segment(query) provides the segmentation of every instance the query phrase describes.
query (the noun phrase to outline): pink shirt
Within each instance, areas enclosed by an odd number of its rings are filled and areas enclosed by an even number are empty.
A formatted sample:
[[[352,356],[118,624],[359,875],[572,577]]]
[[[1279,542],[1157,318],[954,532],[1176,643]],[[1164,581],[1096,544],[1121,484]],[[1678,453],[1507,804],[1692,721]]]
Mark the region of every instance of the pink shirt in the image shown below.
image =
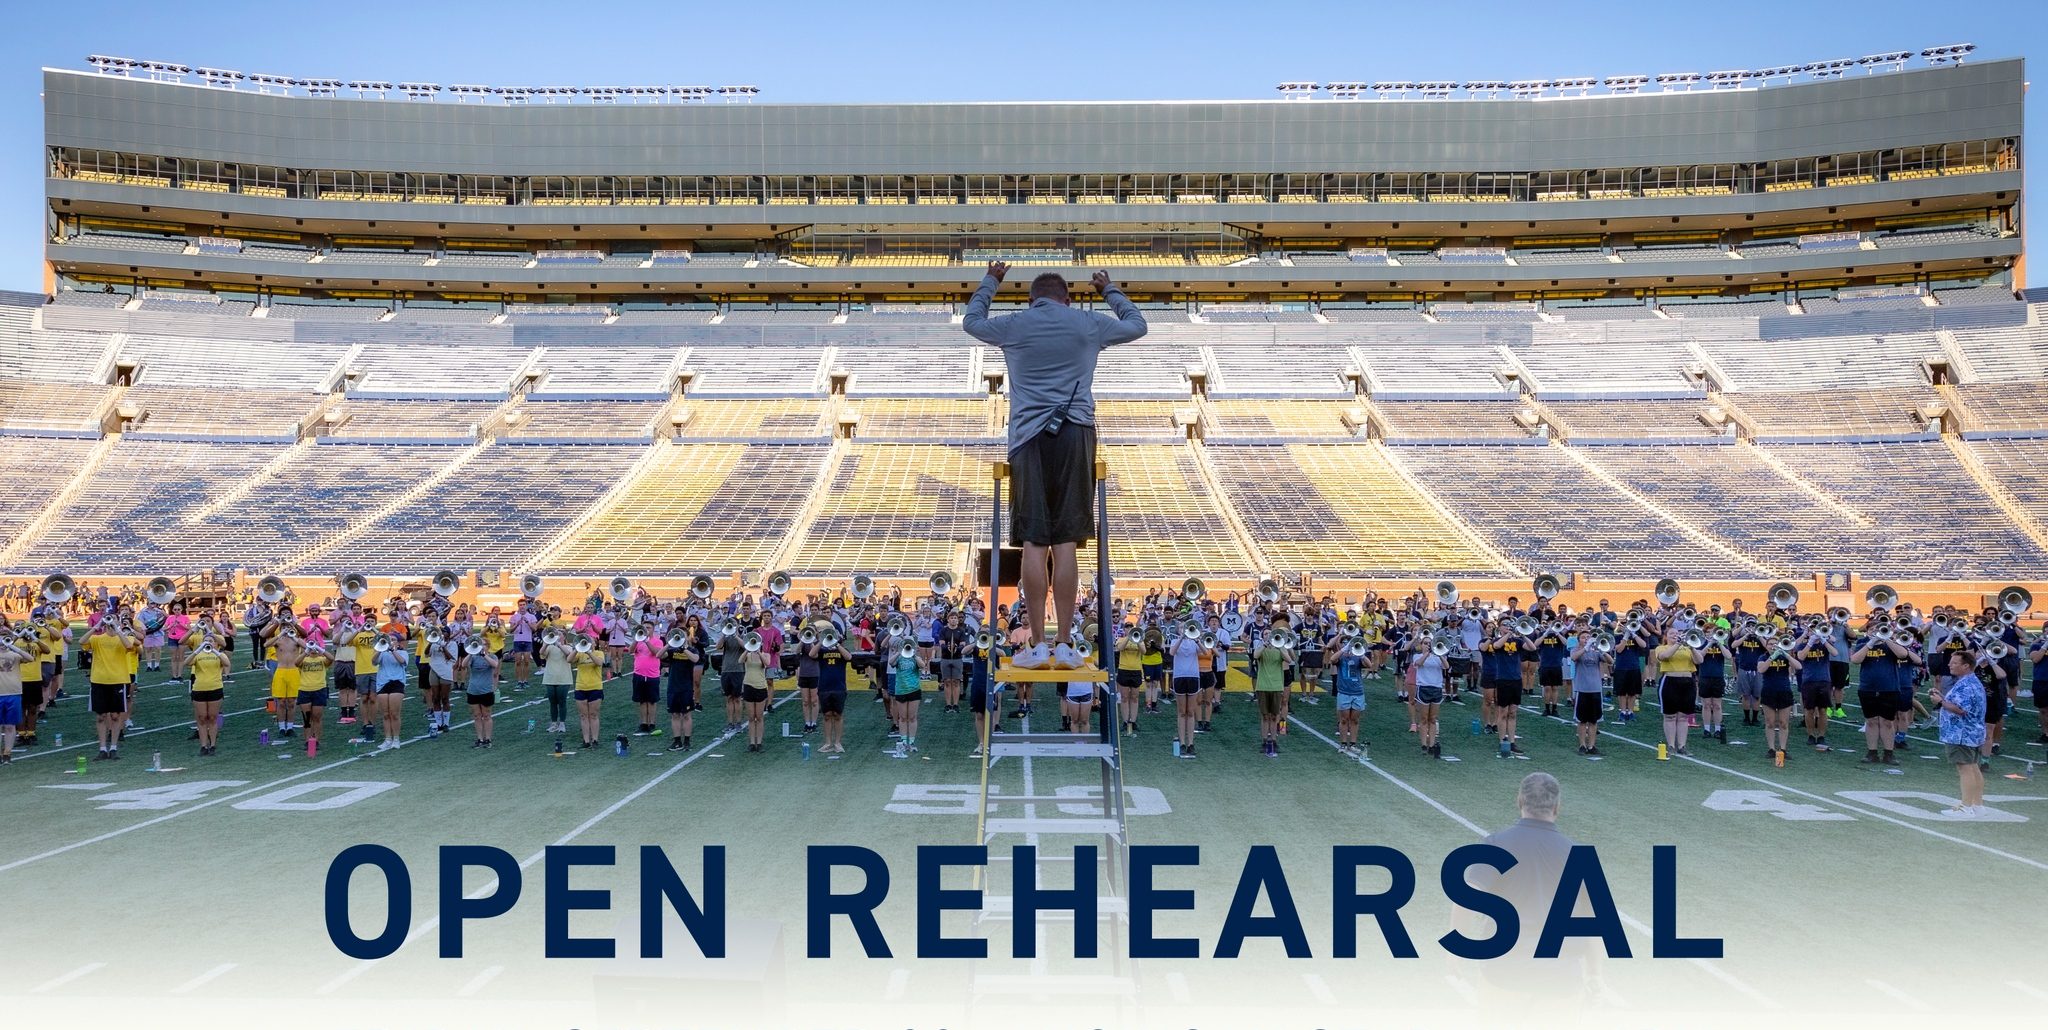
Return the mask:
[[[662,657],[664,653],[665,645],[660,637],[650,636],[649,638],[634,645],[633,670],[636,676],[658,677],[662,670]]]

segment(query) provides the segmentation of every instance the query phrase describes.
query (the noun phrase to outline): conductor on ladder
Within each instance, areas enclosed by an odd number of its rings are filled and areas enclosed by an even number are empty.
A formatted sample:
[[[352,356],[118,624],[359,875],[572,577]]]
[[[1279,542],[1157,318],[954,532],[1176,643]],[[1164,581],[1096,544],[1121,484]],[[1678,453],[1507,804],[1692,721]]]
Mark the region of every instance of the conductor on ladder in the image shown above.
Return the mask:
[[[966,308],[962,326],[969,335],[1002,351],[1010,390],[1008,441],[1011,485],[1010,542],[1022,550],[1021,584],[1031,640],[1010,663],[1023,669],[1078,668],[1085,664],[1071,644],[1078,583],[1077,547],[1092,538],[1096,440],[1092,385],[1098,356],[1104,348],[1136,340],[1148,332],[1144,317],[1103,270],[1095,273],[1090,281],[1115,317],[1071,308],[1069,285],[1058,273],[1043,273],[1032,280],[1029,308],[991,319],[987,311],[1009,268],[1005,262],[992,262]],[[1044,639],[1045,599],[1049,581],[1054,600],[1057,633],[1051,647]]]

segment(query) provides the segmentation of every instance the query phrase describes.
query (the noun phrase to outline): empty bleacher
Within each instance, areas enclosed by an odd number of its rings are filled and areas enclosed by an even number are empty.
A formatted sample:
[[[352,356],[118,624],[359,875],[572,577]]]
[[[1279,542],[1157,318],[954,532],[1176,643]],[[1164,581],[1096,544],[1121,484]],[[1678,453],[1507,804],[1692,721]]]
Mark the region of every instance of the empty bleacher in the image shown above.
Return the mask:
[[[58,568],[74,574],[158,574],[167,567],[162,555],[181,536],[195,532],[188,516],[241,484],[283,451],[277,445],[134,441],[114,443],[95,472],[18,555],[17,571],[37,573]],[[217,539],[200,559],[203,564],[185,566],[181,571],[240,566],[242,559],[230,539]]]
[[[1972,435],[2048,435],[2048,381],[2035,380],[2030,382],[1969,384],[1957,388],[1956,394],[1960,402],[1963,432]]]
[[[515,374],[527,364],[531,351],[519,348],[452,344],[377,344],[366,344],[352,360],[350,372],[361,372],[349,390],[350,395],[378,398],[455,398],[500,399],[509,396]]]
[[[825,361],[828,353],[824,347],[797,345],[764,345],[760,346],[700,346],[693,348],[686,367],[695,373],[688,392],[694,397],[768,396],[823,396],[827,387]]]
[[[100,435],[102,421],[109,407],[113,392],[110,387],[87,383],[41,381],[22,379],[0,379],[0,434],[96,437]]]
[[[61,493],[84,462],[97,441],[85,439],[43,439],[0,435],[0,460],[10,472],[10,488],[0,492],[0,541],[12,542]]]
[[[1297,346],[1277,347],[1267,344],[1217,344],[1207,348],[1214,375],[1207,389],[1211,397],[1319,397],[1350,396],[1355,389],[1343,374],[1356,364],[1348,349],[1340,346]]]
[[[850,405],[848,409],[859,416],[857,435],[862,441],[947,439],[965,441],[999,439],[1005,434],[1005,425],[994,420],[995,406],[984,396],[971,399],[941,398],[867,398]]]
[[[526,566],[545,545],[607,492],[648,450],[637,446],[552,446],[488,445],[434,488],[400,510],[376,520],[361,533],[293,565],[289,571],[301,574],[403,574],[432,569],[508,569]]]
[[[542,379],[529,392],[530,397],[555,399],[614,400],[666,398],[670,394],[675,372],[687,360],[688,348],[668,347],[554,346],[542,352],[537,368]]]
[[[828,472],[818,516],[786,564],[795,573],[922,573],[959,566],[959,544],[988,537],[992,463],[1005,454],[1001,443],[971,447],[938,445],[854,443]]]
[[[970,344],[964,334],[948,333],[953,339],[937,346],[884,338],[837,349],[834,371],[846,371],[849,375],[845,392],[850,397],[881,397],[931,395],[950,396],[986,394],[986,386],[979,377],[983,349]]]
[[[1110,563],[1119,573],[1173,575],[1183,572],[1216,573],[1250,568],[1252,562],[1231,531],[1222,506],[1225,500],[1213,493],[1201,473],[1199,456],[1190,446],[1184,445],[1106,445],[1099,450],[1101,460],[1107,464],[1109,513],[1115,531],[1110,537]],[[1093,568],[1094,549],[1083,547],[1082,566]]]
[[[1414,576],[1510,574],[1491,560],[1389,466],[1381,447],[1357,444],[1316,445],[1296,444],[1280,446],[1210,446],[1207,452],[1218,479],[1260,551],[1277,567],[1272,572],[1306,572],[1330,576]]]
[[[494,319],[498,312],[490,308],[463,306],[415,306],[409,305],[395,312],[390,321],[397,324],[448,325],[481,325]]]
[[[720,574],[761,571],[787,534],[821,470],[828,448],[815,444],[661,444],[644,473],[597,511],[559,547],[538,559],[535,567],[547,574],[606,576],[626,567],[648,575]]]
[[[1496,347],[1457,345],[1410,347],[1368,345],[1354,348],[1368,379],[1369,392],[1374,398],[1405,399],[1423,398],[1470,399],[1501,396],[1511,392],[1494,373],[1506,364]]]
[[[325,391],[333,384],[348,347],[336,344],[251,345],[249,341],[219,340],[190,336],[131,335],[120,350],[120,361],[138,366],[135,385],[203,390],[219,387],[308,393]]]
[[[515,411],[508,414],[506,424],[498,433],[502,439],[526,442],[652,442],[665,428],[657,423],[669,404],[666,400],[550,400],[530,396]]]
[[[685,419],[675,432],[677,440],[720,440],[745,442],[758,440],[827,438],[833,429],[822,422],[824,403],[818,400],[795,398],[779,398],[755,400],[701,400],[693,396],[676,409],[676,416]]]
[[[1744,391],[1907,386],[1927,383],[1923,359],[1941,356],[1941,346],[1932,333],[1908,332],[1881,336],[1828,336],[1748,342],[1718,339],[1702,340],[1700,345],[1729,378],[1726,389]]]
[[[1703,395],[1704,387],[1686,375],[1686,368],[1695,361],[1682,346],[1647,347],[1629,343],[1572,343],[1552,346],[1536,346],[1514,351],[1514,355],[1531,374],[1536,394],[1544,399],[1601,397],[1662,398]]]
[[[1968,363],[1975,381],[2040,381],[2048,378],[2048,325],[1989,329],[1959,329],[1953,334]]]
[[[387,304],[360,302],[306,303],[274,301],[269,306],[269,318],[317,321],[377,322],[391,311]]]
[[[1972,441],[1968,446],[1985,469],[2008,495],[2022,507],[2034,513],[2036,520],[2048,511],[2048,439],[2033,438]]]
[[[1668,575],[1726,579],[1755,578],[1762,573],[1699,542],[1581,467],[1558,447],[1408,446],[1388,448],[1389,454],[1503,554],[1533,570],[1584,572],[1599,576],[1650,578]]]
[[[1518,399],[1506,398],[1489,401],[1375,401],[1372,406],[1386,439],[1416,441],[1529,441],[1534,431],[1516,423],[1513,416],[1524,406]]]
[[[1211,442],[1282,442],[1351,439],[1361,434],[1345,421],[1349,415],[1364,413],[1356,401],[1267,401],[1211,399],[1203,407],[1206,439]]]
[[[1097,398],[1112,397],[1174,399],[1190,397],[1187,369],[1201,362],[1200,348],[1190,343],[1145,338],[1134,342],[1108,348],[1099,354],[1093,391]],[[990,353],[991,366],[1002,360],[998,353]]]
[[[1095,421],[1098,440],[1102,442],[1175,442],[1185,438],[1186,432],[1175,423],[1176,411],[1193,411],[1191,402],[1111,400],[1097,399],[1095,407]],[[1004,410],[998,413],[999,424],[1007,425],[1008,412]]]
[[[119,401],[121,410],[135,409],[140,416],[127,424],[127,435],[139,439],[199,439],[226,442],[293,442],[323,398],[309,391],[266,390],[249,388],[146,384],[134,387]]]
[[[1888,389],[1791,391],[1730,394],[1724,397],[1752,421],[1757,439],[1787,439],[1798,438],[1851,440],[1919,434],[1933,431],[1915,416],[1921,407],[1938,401],[1938,395],[1926,384]]]
[[[1721,433],[1703,421],[1699,414],[1709,405],[1704,398],[1684,399],[1647,399],[1548,400],[1544,407],[1556,418],[1565,437],[1577,442],[1628,440],[1635,441],[1715,437]]]
[[[471,442],[478,438],[482,425],[499,406],[495,401],[423,400],[378,400],[351,396],[342,403],[335,413],[341,420],[332,424],[327,434],[337,440],[436,443]]]
[[[74,382],[101,382],[107,370],[114,338],[99,333],[70,330],[37,329],[34,325],[35,307],[0,304],[0,376]]]

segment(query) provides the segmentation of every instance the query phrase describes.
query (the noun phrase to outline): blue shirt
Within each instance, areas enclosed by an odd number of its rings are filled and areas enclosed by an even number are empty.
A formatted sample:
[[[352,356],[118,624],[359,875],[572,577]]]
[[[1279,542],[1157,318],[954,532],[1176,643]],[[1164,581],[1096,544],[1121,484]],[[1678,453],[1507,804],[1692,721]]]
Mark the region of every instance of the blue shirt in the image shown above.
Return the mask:
[[[1604,655],[1596,649],[1588,649],[1585,653],[1574,659],[1573,690],[1575,694],[1598,694],[1602,692],[1601,668]]]
[[[1974,672],[1955,678],[1943,695],[1944,701],[1939,717],[1939,739],[1945,744],[1974,747],[1981,746],[1986,736],[1985,711],[1985,689]],[[1950,703],[1963,711],[1961,715],[1949,710]]]
[[[1045,431],[1058,412],[1065,408],[1068,421],[1091,426],[1095,424],[1092,384],[1097,359],[1101,349],[1141,338],[1149,328],[1139,310],[1113,285],[1104,298],[1116,317],[1112,318],[1041,298],[1024,310],[992,318],[987,313],[999,283],[994,277],[986,275],[966,307],[962,328],[973,337],[1003,351],[1010,397],[1009,450],[1013,451]]]

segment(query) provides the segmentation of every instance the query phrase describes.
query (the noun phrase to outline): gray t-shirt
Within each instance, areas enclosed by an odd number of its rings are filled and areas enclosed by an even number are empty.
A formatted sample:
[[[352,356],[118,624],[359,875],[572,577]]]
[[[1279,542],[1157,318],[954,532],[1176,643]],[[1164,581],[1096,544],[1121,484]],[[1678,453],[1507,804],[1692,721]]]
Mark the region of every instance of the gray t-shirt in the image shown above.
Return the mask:
[[[1081,310],[1047,299],[1036,300],[1028,309],[992,318],[987,313],[999,283],[986,275],[967,306],[962,326],[968,334],[1003,351],[1010,394],[1009,451],[1041,434],[1063,407],[1070,422],[1091,426],[1095,423],[1092,386],[1097,357],[1102,349],[1144,337],[1148,327],[1140,311],[1113,285],[1104,298],[1116,317]]]

